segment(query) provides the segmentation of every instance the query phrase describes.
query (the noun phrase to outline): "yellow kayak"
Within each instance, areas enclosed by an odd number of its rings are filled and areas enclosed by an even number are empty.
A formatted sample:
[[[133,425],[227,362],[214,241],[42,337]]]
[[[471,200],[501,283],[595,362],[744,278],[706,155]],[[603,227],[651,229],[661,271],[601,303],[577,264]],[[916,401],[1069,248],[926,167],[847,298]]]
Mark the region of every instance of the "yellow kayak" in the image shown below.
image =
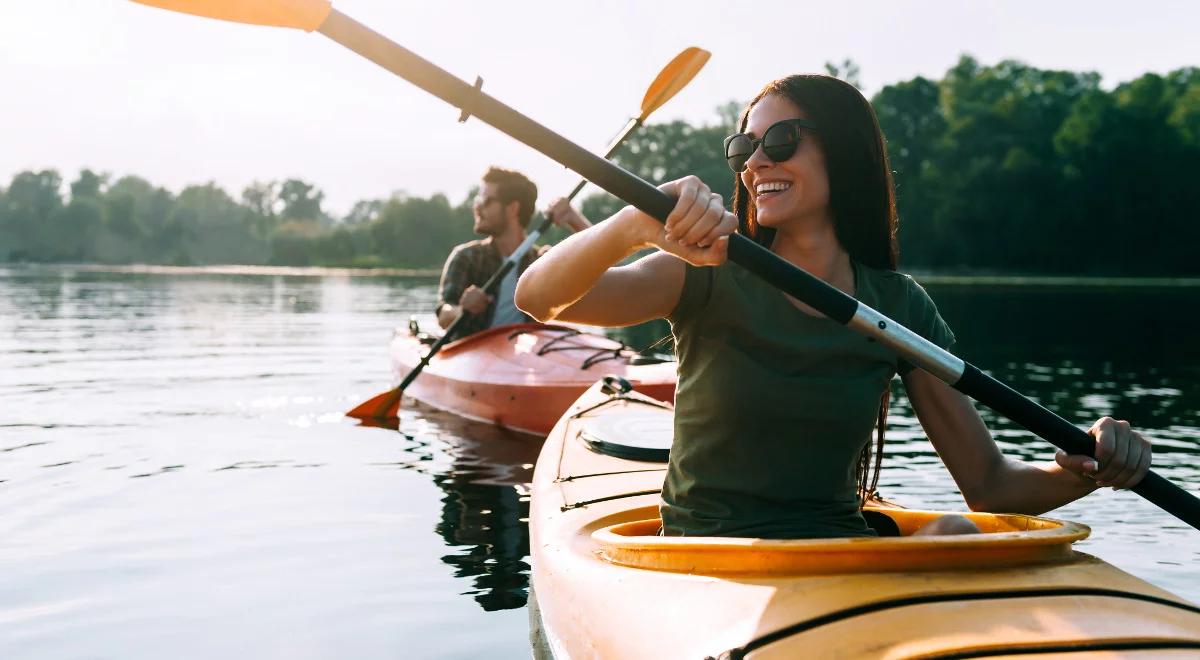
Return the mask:
[[[874,527],[898,535],[856,539],[778,540],[658,536],[658,504],[672,432],[672,407],[611,382],[594,384],[567,412],[548,436],[535,469],[529,522],[532,554],[531,630],[536,656],[560,658],[855,658],[924,659],[1021,657],[1118,658],[1200,658],[1200,608],[1091,556],[1073,550],[1071,544],[1090,533],[1084,525],[1022,515],[965,513],[985,533],[938,537],[907,537],[924,522],[943,513],[905,509],[881,501],[867,508]]]

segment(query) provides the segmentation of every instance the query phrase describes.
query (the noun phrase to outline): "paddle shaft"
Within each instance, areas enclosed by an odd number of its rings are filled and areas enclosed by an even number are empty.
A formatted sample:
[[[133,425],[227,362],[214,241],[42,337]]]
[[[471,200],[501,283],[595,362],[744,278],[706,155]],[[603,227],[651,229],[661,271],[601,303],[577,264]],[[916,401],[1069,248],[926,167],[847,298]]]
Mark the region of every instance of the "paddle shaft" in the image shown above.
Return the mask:
[[[1095,443],[1087,433],[986,374],[741,235],[730,235],[729,259],[829,317],[891,347],[904,358],[1068,452],[1093,456]],[[408,50],[334,9],[317,31],[423,89],[474,116],[575,171],[588,180],[662,222],[674,207],[674,200],[644,180],[574,144]],[[1155,473],[1151,472],[1132,490],[1193,527],[1200,529],[1200,500]],[[415,376],[412,372],[401,388]]]
[[[628,136],[642,125],[645,115],[641,117],[631,118],[628,122],[611,142],[606,149],[603,157],[606,161],[611,157]],[[570,193],[567,199],[572,199],[588,184],[588,180],[585,176],[577,184]]]
[[[536,241],[552,224],[552,217],[546,217],[506,259],[502,265],[487,281],[481,288],[490,295],[494,295],[504,277],[516,267]],[[424,357],[405,377],[393,391],[398,395],[408,387],[456,332],[458,327],[468,314],[464,311],[451,324],[444,333],[430,348]],[[644,116],[631,118],[606,148],[603,158],[608,159],[632,132],[642,125]],[[580,180],[567,197],[568,201],[573,200],[589,181],[586,177]],[[387,404],[394,404],[395,398],[389,397]]]

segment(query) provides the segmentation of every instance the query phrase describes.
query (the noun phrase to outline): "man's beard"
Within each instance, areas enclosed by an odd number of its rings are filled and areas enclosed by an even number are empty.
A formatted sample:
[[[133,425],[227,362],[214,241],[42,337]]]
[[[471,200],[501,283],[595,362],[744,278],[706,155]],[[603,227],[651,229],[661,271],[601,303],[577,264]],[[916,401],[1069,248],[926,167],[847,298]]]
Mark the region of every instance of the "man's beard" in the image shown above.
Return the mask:
[[[474,233],[481,236],[492,237],[499,233],[498,228],[489,224],[486,220],[480,219],[476,219],[473,226]]]

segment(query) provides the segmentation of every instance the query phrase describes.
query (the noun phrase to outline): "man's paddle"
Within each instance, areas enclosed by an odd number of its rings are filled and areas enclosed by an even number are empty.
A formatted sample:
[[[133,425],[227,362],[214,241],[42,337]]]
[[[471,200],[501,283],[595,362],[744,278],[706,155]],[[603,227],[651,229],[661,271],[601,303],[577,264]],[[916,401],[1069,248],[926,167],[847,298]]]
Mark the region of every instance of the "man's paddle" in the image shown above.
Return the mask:
[[[675,201],[644,180],[574,144],[486,94],[332,8],[327,0],[134,0],[141,3],[224,20],[315,30],[405,79],[583,175],[586,179],[661,221],[666,221]],[[1095,443],[1089,434],[976,368],[778,256],[743,235],[731,234],[728,251],[730,260],[825,315],[892,348],[904,358],[1068,452],[1094,457]],[[1193,527],[1200,529],[1200,500],[1152,471],[1132,490]]]
[[[642,101],[639,115],[629,120],[605,150],[604,159],[608,159],[632,132],[642,125],[647,117],[664,104],[691,81],[712,55],[707,51],[696,47],[688,47],[669,62],[650,85]],[[347,416],[361,419],[389,419],[397,417],[404,391],[423,370],[449,340],[469,314],[464,311],[430,348],[422,359],[395,388],[372,397],[347,412]],[[482,287],[487,294],[494,295],[503,280],[520,262],[538,239],[553,222],[548,215],[504,261],[501,266]],[[588,182],[583,178],[570,192],[567,199],[572,200]]]

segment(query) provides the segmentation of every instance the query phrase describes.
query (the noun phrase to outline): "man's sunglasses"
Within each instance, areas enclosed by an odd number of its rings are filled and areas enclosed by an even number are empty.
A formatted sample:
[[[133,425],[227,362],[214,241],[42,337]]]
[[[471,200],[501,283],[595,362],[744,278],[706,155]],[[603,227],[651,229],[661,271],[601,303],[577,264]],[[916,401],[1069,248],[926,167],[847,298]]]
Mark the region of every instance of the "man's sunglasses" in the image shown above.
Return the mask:
[[[744,133],[736,133],[724,139],[725,156],[730,168],[735,172],[743,172],[748,161],[761,144],[766,156],[772,161],[778,163],[790,159],[795,153],[802,138],[802,129],[816,130],[816,125],[804,119],[786,119],[771,125],[764,133],[762,139],[754,139]]]

